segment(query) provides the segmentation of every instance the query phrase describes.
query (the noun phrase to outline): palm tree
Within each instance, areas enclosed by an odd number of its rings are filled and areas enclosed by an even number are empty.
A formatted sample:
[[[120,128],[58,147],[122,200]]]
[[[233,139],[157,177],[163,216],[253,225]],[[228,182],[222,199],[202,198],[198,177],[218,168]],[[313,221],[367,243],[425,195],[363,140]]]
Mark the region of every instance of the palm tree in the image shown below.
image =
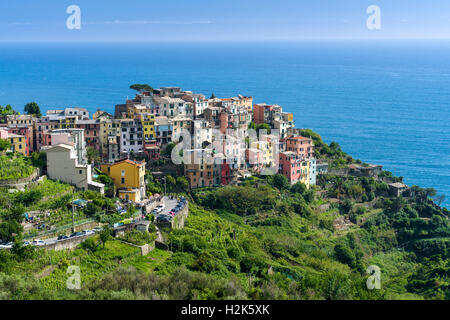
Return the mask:
[[[87,155],[88,163],[90,164],[101,161],[100,160],[99,151],[91,147],[88,147],[87,150]]]

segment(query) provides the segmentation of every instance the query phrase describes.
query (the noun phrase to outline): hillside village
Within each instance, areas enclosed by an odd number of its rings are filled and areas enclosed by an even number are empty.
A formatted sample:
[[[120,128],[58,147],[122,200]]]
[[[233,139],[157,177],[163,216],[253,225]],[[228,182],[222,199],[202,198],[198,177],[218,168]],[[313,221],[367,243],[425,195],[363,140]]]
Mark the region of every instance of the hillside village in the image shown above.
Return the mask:
[[[98,110],[90,117],[88,110],[81,108],[66,108],[62,110],[48,110],[45,116],[37,118],[32,115],[7,115],[0,127],[1,138],[10,140],[11,150],[28,156],[33,152],[45,151],[47,155],[47,175],[51,179],[75,185],[78,189],[104,192],[103,187],[92,179],[93,167],[86,154],[88,148],[96,149],[100,157],[96,162],[114,181],[120,198],[139,203],[146,198],[143,178],[135,179],[131,176],[119,177],[116,173],[106,172],[126,159],[128,164],[134,163],[137,168],[142,163],[132,161],[139,159],[148,163],[160,160],[165,147],[181,142],[185,131],[191,135],[190,145],[183,144],[184,159],[199,156],[200,161],[186,161],[183,170],[191,188],[229,185],[253,174],[262,174],[268,168],[274,168],[271,174],[280,173],[286,176],[291,184],[301,181],[307,186],[316,184],[316,173],[326,171],[327,164],[316,164],[312,139],[301,135],[294,125],[293,114],[284,112],[279,105],[253,104],[253,97],[242,96],[220,99],[215,97],[207,98],[203,95],[181,90],[177,87],[164,87],[159,89],[141,92],[134,98],[116,106],[114,115]],[[249,136],[249,129],[254,129],[261,134],[250,142],[244,138]],[[222,136],[217,138],[212,131],[218,130]],[[211,163],[207,163],[206,154],[210,155]],[[271,130],[278,131],[278,136],[271,134]],[[131,184],[120,182],[134,180]]]
[[[228,297],[258,299],[318,299],[423,297],[441,299],[448,293],[447,280],[437,281],[438,292],[421,282],[424,274],[432,279],[448,255],[448,210],[441,207],[434,190],[404,185],[402,177],[396,177],[378,165],[364,163],[344,153],[336,142],[326,144],[318,134],[308,129],[295,128],[293,113],[283,112],[282,106],[252,103],[254,98],[240,95],[230,98],[207,97],[176,87],[151,88],[147,85],[132,85],[139,93],[134,98],[116,106],[114,115],[98,109],[91,117],[87,108],[49,110],[42,116],[36,104],[23,116],[9,107],[0,110],[0,240],[0,285],[2,272],[19,274],[46,294],[72,294],[64,290],[68,264],[81,265],[84,282],[90,287],[86,297],[92,298],[110,282],[124,288],[137,286],[128,277],[137,272],[119,268],[125,266],[156,275],[151,285],[143,277],[140,282],[153,287],[158,297],[183,299]],[[385,267],[390,282],[396,280],[409,285],[391,286],[375,294],[364,289],[365,266],[375,262]],[[187,280],[192,287],[183,294],[156,283],[167,281],[174,285]],[[329,289],[336,277],[351,279],[344,292]],[[231,292],[223,281],[231,276],[235,290]],[[208,277],[210,284],[195,288],[201,277]],[[112,291],[110,296],[99,296],[114,299],[119,293]],[[216,286],[216,291],[210,292],[207,286]]]

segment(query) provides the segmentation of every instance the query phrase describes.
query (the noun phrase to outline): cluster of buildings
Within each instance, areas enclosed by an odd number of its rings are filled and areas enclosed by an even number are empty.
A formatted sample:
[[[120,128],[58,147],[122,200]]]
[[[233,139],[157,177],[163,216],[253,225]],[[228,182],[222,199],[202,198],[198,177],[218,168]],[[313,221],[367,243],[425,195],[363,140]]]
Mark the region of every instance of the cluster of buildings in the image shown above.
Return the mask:
[[[88,110],[81,108],[66,108],[62,110],[49,110],[40,119],[29,115],[7,115],[0,125],[1,138],[10,139],[13,150],[28,155],[34,151],[46,150],[47,154],[49,177],[71,183],[82,189],[102,190],[102,186],[93,181],[91,166],[86,159],[86,147],[97,149],[102,161],[101,170],[112,178],[116,186],[118,195],[123,199],[138,202],[145,198],[145,163],[129,160],[138,157],[152,161],[160,159],[162,149],[171,142],[181,147],[184,164],[184,172],[192,188],[233,184],[238,182],[240,178],[256,174],[269,174],[280,173],[286,176],[291,184],[301,181],[308,186],[316,183],[317,167],[312,139],[302,137],[294,126],[293,114],[284,112],[280,105],[253,104],[253,97],[239,95],[231,98],[220,99],[215,97],[207,98],[202,94],[185,91],[178,87],[163,87],[152,92],[143,92],[122,104],[116,105],[114,115],[98,109],[90,118]],[[255,132],[250,129],[252,121],[255,126],[268,123],[272,132]]]

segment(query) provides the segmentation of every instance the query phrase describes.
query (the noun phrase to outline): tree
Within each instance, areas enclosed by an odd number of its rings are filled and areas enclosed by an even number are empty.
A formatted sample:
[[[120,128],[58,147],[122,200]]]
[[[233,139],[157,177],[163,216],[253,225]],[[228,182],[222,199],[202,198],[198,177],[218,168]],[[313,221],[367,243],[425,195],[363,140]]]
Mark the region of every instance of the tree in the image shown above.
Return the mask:
[[[10,149],[11,148],[11,144],[8,140],[4,139],[0,139],[0,152],[2,152]]]
[[[174,143],[170,143],[168,144],[167,144],[163,151],[160,153],[163,155],[170,156],[172,153],[173,148],[177,145]]]
[[[167,175],[166,177],[167,181],[166,181],[169,188],[172,189],[176,186],[176,182],[175,178],[170,175]]]
[[[1,105],[0,108],[0,115],[7,116],[5,115],[10,115],[19,114],[14,110],[13,110],[12,106],[8,104],[4,109]]]
[[[87,155],[88,163],[92,163],[99,162],[100,160],[99,151],[91,147],[88,147],[87,150]]]
[[[0,239],[8,242],[13,241],[17,238],[21,238],[21,236],[23,229],[21,223],[24,217],[24,206],[20,203],[3,213],[2,217],[2,221],[0,224]]]
[[[104,226],[102,230],[99,235],[100,236],[100,240],[102,243],[103,248],[105,248],[105,243],[111,239],[111,228],[110,230],[109,226]]]
[[[298,193],[302,195],[307,191],[307,189],[306,185],[301,182],[296,182],[291,188],[291,192],[296,193]]]
[[[42,116],[40,109],[40,108],[36,102],[30,102],[25,105],[24,110],[27,114],[32,115],[39,118]]]
[[[347,198],[340,204],[339,209],[342,215],[343,214],[349,214],[353,207],[353,202],[349,199]]]
[[[214,93],[215,92],[213,92],[210,98],[211,99],[215,99],[216,97]]]
[[[101,209],[103,209],[92,202],[89,202],[84,210],[85,214],[88,216],[94,216],[97,212],[101,212]]]
[[[143,92],[153,92],[153,88],[147,84],[134,84],[130,86],[130,90],[131,89],[138,91],[142,93]]]
[[[443,193],[442,195],[437,195],[434,199],[435,202],[440,206],[441,206],[441,204],[445,201],[446,197]]]
[[[47,161],[47,159],[46,152],[34,152],[31,154],[31,158],[33,166],[37,167],[42,168],[46,167]]]
[[[248,126],[248,129],[252,129],[256,130],[256,124],[252,121],[251,121]]]
[[[11,221],[5,221],[1,223],[0,224],[0,239],[1,239],[6,242],[14,241],[15,237],[20,236],[23,230],[23,228],[21,224],[14,220],[9,220]]]
[[[177,187],[183,192],[188,192],[189,190],[189,183],[185,176],[181,176],[177,178]]]
[[[426,188],[425,191],[426,196],[429,197],[434,197],[436,194],[437,193],[435,189],[433,188]]]
[[[279,189],[280,190],[287,189],[289,186],[289,182],[287,178],[283,175],[281,174],[277,174],[273,176],[273,186]]]
[[[348,265],[353,268],[355,266],[356,258],[353,252],[347,247],[341,244],[337,244],[334,249],[335,256],[337,260],[343,263]]]
[[[269,124],[265,123],[261,123],[261,124],[256,125],[256,130],[259,135],[260,130],[266,130],[268,135],[269,134],[271,133],[271,128]]]

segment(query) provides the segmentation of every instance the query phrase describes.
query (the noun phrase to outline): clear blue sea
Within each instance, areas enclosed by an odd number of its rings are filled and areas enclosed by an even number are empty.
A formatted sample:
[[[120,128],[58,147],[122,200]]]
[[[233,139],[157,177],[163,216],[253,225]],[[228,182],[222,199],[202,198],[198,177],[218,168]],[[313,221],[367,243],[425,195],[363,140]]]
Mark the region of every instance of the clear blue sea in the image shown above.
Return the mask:
[[[252,95],[256,102],[278,103],[287,111],[294,113],[297,126],[317,130],[327,142],[337,141],[346,152],[366,162],[381,164],[396,175],[404,176],[406,184],[437,188],[438,193],[447,195],[446,206],[450,205],[450,42],[390,42],[229,43],[173,43],[73,44],[0,44],[0,105],[10,104],[20,111],[26,102],[37,101],[42,110],[72,106],[81,106],[93,111],[99,108],[113,112],[114,104],[123,103],[127,96],[134,97],[134,92],[128,88],[131,83],[147,83],[153,86],[175,86],[209,95],[213,92],[219,97],[233,96],[237,94]]]

